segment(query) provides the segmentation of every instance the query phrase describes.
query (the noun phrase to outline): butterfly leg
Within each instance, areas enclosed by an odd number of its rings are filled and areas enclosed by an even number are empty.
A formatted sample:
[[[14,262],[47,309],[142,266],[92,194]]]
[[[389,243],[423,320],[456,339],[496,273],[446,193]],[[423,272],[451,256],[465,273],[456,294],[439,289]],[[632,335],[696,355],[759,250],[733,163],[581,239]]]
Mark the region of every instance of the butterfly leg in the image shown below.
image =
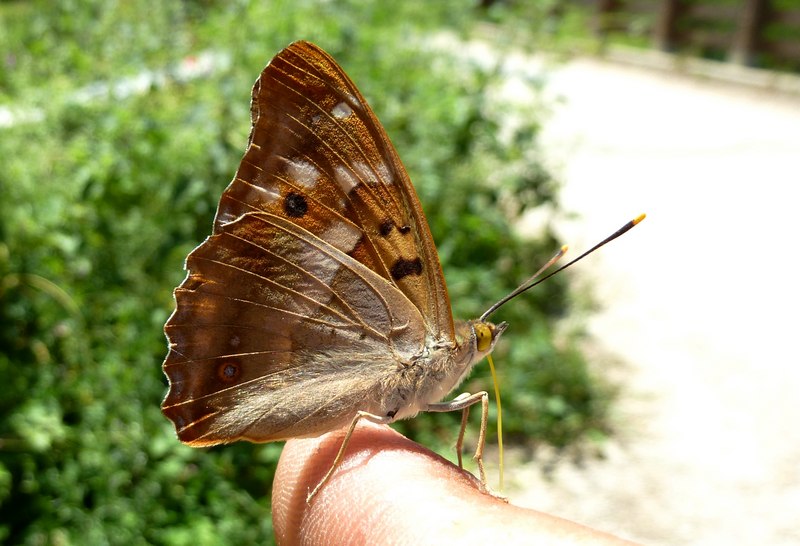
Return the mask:
[[[356,415],[353,419],[347,431],[337,454],[330,468],[313,490],[307,495],[307,502],[310,503],[313,498],[319,491],[330,479],[336,469],[342,461],[348,445],[357,424],[362,418],[378,424],[389,424],[393,419],[387,416],[381,416],[362,411],[358,411]]]
[[[456,444],[456,448],[459,468],[463,469],[463,442],[471,406],[466,406],[462,411],[462,415],[460,428]],[[463,393],[467,395],[470,393]]]
[[[488,419],[488,393],[484,391],[473,394],[465,393],[448,402],[434,403],[427,406],[426,410],[432,412],[438,412],[461,411],[462,415],[461,427],[456,445],[459,463],[459,467],[463,468],[462,463],[462,455],[463,439],[470,407],[480,402],[482,406],[481,424],[478,441],[474,457],[473,457],[478,467],[480,481],[483,489],[488,491],[486,476],[482,458],[485,441]]]
[[[469,413],[471,405],[467,405],[462,410],[462,418],[458,438],[455,446],[457,454],[459,468],[463,469],[463,441],[468,420]],[[463,393],[457,397],[450,403],[456,403],[473,396],[469,393]],[[447,412],[451,410],[443,410]]]

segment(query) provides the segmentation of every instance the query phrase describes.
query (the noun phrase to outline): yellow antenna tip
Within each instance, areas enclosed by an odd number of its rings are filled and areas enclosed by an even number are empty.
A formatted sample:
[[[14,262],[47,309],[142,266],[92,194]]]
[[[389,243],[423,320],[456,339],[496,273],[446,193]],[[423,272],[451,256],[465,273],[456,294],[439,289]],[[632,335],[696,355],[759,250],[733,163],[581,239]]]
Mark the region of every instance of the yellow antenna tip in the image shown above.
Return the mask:
[[[566,253],[567,252],[569,247],[566,244],[561,246],[560,252],[562,255]]]
[[[638,216],[632,221],[633,225],[635,225],[639,223],[646,218],[646,215],[647,214],[643,213]]]

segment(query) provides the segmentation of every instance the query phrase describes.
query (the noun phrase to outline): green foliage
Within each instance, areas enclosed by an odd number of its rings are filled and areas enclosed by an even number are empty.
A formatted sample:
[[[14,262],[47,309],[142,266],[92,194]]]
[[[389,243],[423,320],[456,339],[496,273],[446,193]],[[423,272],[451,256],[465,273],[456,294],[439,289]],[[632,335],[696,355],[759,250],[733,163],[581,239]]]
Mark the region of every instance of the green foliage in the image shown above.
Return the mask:
[[[307,37],[325,46],[352,75],[393,137],[421,195],[443,262],[457,317],[475,317],[544,262],[557,245],[548,232],[536,241],[522,241],[511,228],[522,211],[544,204],[556,207],[557,186],[537,159],[538,117],[534,111],[507,112],[488,99],[500,81],[499,74],[420,48],[422,36],[458,14],[460,29],[472,16],[459,2],[408,2],[386,8],[368,1],[178,2],[21,2],[0,5],[0,50],[11,52],[0,61],[0,97],[42,119],[4,128],[0,144],[0,372],[0,539],[10,543],[150,543],[183,544],[250,543],[270,541],[269,488],[281,446],[241,444],[200,451],[180,445],[158,406],[166,387],[159,365],[166,351],[162,326],[174,305],[170,291],[182,280],[183,257],[209,233],[216,203],[241,158],[249,127],[248,89],[266,61],[289,41]],[[562,447],[603,428],[604,398],[569,339],[555,345],[551,322],[567,312],[566,278],[556,279],[503,308],[497,317],[512,324],[498,352],[510,434],[519,441],[536,439]],[[94,85],[91,100],[80,99],[79,88],[170,66],[204,48],[229,53],[232,63],[203,80],[171,80],[142,94],[123,96]],[[451,445],[457,429],[455,415],[409,421],[407,431]],[[488,370],[480,365],[466,389],[489,389]],[[510,133],[498,136],[512,114],[519,121]]]

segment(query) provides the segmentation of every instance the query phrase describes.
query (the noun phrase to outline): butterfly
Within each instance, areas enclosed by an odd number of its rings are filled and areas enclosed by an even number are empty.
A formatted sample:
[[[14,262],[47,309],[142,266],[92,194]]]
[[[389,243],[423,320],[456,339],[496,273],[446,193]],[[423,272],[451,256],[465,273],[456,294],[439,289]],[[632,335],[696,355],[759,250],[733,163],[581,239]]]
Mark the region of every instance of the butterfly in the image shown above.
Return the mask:
[[[252,127],[247,148],[237,172],[220,199],[211,236],[189,254],[185,266],[189,275],[175,291],[176,308],[164,327],[170,347],[162,368],[170,383],[161,411],[174,423],[180,441],[198,447],[243,440],[265,442],[318,435],[350,425],[338,459],[360,418],[383,424],[411,417],[422,411],[468,411],[471,405],[482,403],[482,420],[477,459],[482,484],[487,483],[480,454],[485,436],[488,393],[465,394],[447,402],[439,402],[461,382],[476,362],[491,351],[507,325],[479,320],[455,322],[434,242],[412,183],[384,129],[352,81],[328,54],[313,43],[297,41],[275,55],[253,86],[251,107]],[[463,425],[458,441],[459,455],[464,432]]]
[[[525,283],[477,319],[455,322],[434,242],[413,185],[384,129],[352,81],[329,55],[313,43],[297,41],[275,55],[253,86],[251,106],[252,129],[242,162],[220,200],[211,235],[186,257],[187,278],[175,290],[176,309],[164,325],[170,348],[162,367],[170,385],[161,410],[174,424],[179,440],[196,448],[237,441],[266,442],[313,436],[350,426],[330,470],[309,496],[309,501],[334,472],[360,419],[386,424],[424,412],[463,411],[457,446],[459,466],[468,410],[481,403],[481,425],[475,456],[483,489],[487,488],[482,456],[488,413],[488,393],[464,393],[448,401],[440,401],[460,384],[474,364],[490,353],[508,324],[493,324],[485,319],[502,304],[533,285]]]

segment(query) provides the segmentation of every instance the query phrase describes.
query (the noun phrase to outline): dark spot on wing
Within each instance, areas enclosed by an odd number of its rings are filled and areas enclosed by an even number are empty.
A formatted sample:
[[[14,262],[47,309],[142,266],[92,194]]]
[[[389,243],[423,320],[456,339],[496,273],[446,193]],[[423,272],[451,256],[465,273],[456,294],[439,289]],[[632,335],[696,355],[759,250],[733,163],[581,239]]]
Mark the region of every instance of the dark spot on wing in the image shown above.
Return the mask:
[[[287,215],[291,217],[298,218],[302,217],[308,212],[308,205],[305,197],[299,193],[291,192],[285,197],[284,204],[284,209]]]
[[[421,259],[418,257],[412,260],[401,258],[395,262],[390,271],[392,278],[396,280],[400,280],[405,277],[412,274],[419,275],[422,273],[422,264]]]
[[[391,231],[393,227],[393,223],[390,219],[386,219],[380,224],[379,231],[380,235],[384,237],[388,236]]]
[[[217,375],[220,380],[226,383],[229,383],[236,380],[239,376],[241,372],[241,368],[238,362],[234,360],[229,360],[220,364],[217,369]]]

